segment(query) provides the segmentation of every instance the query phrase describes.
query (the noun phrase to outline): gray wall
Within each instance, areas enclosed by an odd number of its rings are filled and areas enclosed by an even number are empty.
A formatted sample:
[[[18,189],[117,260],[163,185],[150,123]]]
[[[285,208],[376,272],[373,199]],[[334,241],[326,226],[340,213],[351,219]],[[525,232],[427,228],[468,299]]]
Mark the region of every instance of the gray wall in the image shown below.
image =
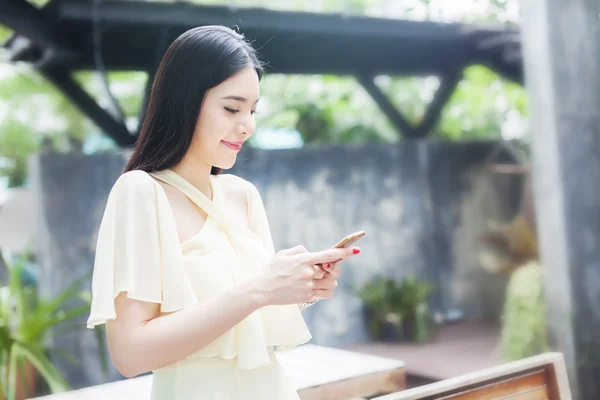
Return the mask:
[[[501,307],[505,283],[502,277],[486,273],[476,263],[477,237],[487,225],[490,218],[503,221],[515,214],[519,198],[519,182],[513,178],[483,175],[482,166],[496,144],[486,142],[468,143],[409,142],[398,145],[335,146],[294,150],[244,150],[232,172],[256,183],[264,199],[271,225],[275,244],[278,249],[302,244],[310,250],[319,250],[330,246],[351,231],[365,229],[368,235],[359,242],[363,251],[360,257],[345,263],[339,289],[333,299],[319,303],[304,313],[316,344],[338,346],[368,339],[363,325],[361,302],[347,286],[362,284],[378,273],[399,278],[412,274],[417,274],[434,282],[436,289],[431,299],[432,308],[444,311],[460,306],[470,318],[497,318]],[[43,154],[32,160],[32,183],[36,198],[36,218],[39,222],[38,249],[43,268],[41,281],[44,294],[55,294],[73,278],[92,267],[96,234],[108,193],[126,161],[125,154],[81,155]],[[75,387],[98,383],[101,375],[93,335],[89,332],[55,336],[55,344],[74,352],[84,368],[62,365]],[[119,376],[114,370],[111,380]]]
[[[40,276],[40,288],[42,296],[55,296],[75,279],[90,270],[93,265],[96,235],[110,188],[117,178],[125,163],[125,158],[119,155],[49,154],[42,154],[33,158],[30,163],[30,177],[34,200],[36,223],[37,260],[41,267]],[[94,333],[85,328],[86,317],[81,319],[82,330],[65,334],[57,330],[52,337],[53,346],[66,350],[73,355],[79,364],[73,365],[62,357],[55,357],[53,361],[67,376],[68,382],[75,388],[83,387],[102,382],[103,376]],[[109,380],[122,379],[113,367]],[[88,286],[91,290],[91,281]]]

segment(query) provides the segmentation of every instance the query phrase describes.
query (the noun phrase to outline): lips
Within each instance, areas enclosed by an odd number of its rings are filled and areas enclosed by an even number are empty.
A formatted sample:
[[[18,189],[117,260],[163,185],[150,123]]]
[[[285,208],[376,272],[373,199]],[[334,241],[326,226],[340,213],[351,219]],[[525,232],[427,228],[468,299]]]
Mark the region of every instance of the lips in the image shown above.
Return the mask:
[[[235,151],[240,151],[242,148],[242,142],[234,142],[222,141],[223,144],[229,148]]]

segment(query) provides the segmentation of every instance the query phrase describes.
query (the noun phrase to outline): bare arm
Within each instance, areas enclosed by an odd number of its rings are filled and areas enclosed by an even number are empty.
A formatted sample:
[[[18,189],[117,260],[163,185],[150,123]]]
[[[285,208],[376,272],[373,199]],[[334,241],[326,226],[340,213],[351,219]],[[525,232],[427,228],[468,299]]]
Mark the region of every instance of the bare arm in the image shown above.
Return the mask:
[[[168,315],[159,316],[159,305],[130,299],[123,293],[116,297],[115,304],[117,318],[107,322],[108,347],[114,364],[122,375],[130,377],[166,366],[183,359],[207,346],[256,310],[267,305],[292,304],[311,300],[314,295],[314,289],[315,264],[344,259],[353,255],[350,249],[332,249],[317,253],[309,253],[301,246],[279,252],[264,268],[261,275],[238,285],[223,294],[210,298],[199,303]]]
[[[114,364],[123,376],[131,377],[166,366],[183,359],[205,347],[232,328],[253,312],[265,304],[265,295],[257,285],[257,280],[252,280],[235,287],[229,291],[168,315],[159,316],[159,305],[128,298],[125,293],[121,293],[115,300],[116,311],[118,316],[115,320],[107,321],[107,338],[109,351]]]

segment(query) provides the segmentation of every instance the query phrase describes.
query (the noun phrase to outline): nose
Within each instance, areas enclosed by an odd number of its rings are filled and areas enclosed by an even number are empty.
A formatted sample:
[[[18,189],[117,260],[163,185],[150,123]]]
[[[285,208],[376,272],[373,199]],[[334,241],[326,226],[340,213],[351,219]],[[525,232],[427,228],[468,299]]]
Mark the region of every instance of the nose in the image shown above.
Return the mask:
[[[251,119],[247,121],[241,122],[237,125],[237,132],[246,136],[252,136],[254,132],[256,127],[256,123],[252,117]]]

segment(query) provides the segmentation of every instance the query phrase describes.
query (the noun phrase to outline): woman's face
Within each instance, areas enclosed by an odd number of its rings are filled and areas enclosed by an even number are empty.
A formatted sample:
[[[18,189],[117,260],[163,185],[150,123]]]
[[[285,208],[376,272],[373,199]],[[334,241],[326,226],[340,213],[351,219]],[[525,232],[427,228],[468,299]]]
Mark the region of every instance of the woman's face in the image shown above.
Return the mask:
[[[229,169],[235,164],[236,158],[243,145],[255,132],[256,124],[254,115],[260,94],[258,75],[253,68],[248,67],[242,70],[219,85],[209,90],[204,98],[196,125],[190,151],[194,158],[198,158],[209,165],[224,169]]]

